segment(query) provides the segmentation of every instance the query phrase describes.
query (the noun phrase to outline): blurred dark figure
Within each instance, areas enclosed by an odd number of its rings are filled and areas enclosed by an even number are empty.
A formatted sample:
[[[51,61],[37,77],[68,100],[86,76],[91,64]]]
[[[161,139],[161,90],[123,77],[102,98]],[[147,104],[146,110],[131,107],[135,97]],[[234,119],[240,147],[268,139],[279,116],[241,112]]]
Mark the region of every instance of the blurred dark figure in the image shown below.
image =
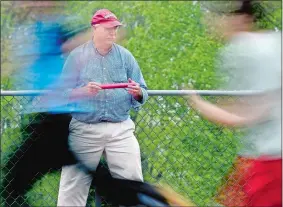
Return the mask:
[[[182,207],[197,206],[190,201],[184,198],[175,192],[168,186],[153,185],[145,182],[130,180],[120,179],[112,177],[110,171],[102,165],[99,165],[94,175],[94,182],[97,191],[99,195],[103,196],[107,203],[111,204],[113,206],[136,206],[157,207],[184,206]]]

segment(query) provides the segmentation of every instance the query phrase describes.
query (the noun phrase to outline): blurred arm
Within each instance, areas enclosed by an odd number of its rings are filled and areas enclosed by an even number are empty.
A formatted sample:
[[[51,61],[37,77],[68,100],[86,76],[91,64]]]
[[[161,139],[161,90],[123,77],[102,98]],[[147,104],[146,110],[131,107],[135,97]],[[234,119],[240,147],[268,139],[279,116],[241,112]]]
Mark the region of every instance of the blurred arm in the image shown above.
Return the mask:
[[[80,70],[78,62],[78,57],[74,53],[70,53],[64,65],[60,80],[60,85],[64,92],[66,97],[70,100],[75,100],[81,98],[82,93],[79,92],[79,89],[75,89],[77,85],[77,83],[79,76]]]
[[[65,42],[62,46],[62,50],[64,53],[68,53],[78,46],[83,44],[89,40],[91,39],[92,35],[92,29],[87,29],[89,30],[80,33],[71,38]]]
[[[219,124],[232,127],[237,127],[241,126],[250,125],[264,118],[268,111],[270,107],[270,104],[263,104],[256,107],[253,107],[253,110],[250,110],[248,113],[244,114],[240,114],[235,111],[241,111],[240,106],[241,108],[240,104],[238,107],[234,104],[233,109],[236,113],[232,113],[221,108],[220,107],[209,102],[204,100],[200,97],[196,95],[192,95],[188,100],[188,102],[194,109],[198,110],[200,114],[210,121]]]

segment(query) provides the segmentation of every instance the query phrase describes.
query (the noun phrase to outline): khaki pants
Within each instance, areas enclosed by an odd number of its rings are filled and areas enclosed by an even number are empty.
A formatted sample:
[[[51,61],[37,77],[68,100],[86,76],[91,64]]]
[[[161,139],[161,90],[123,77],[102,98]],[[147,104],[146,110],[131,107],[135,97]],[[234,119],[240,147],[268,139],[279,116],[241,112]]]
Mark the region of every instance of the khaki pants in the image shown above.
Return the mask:
[[[141,166],[140,150],[138,142],[133,133],[135,129],[134,122],[130,119],[122,122],[116,123],[103,122],[95,124],[88,124],[72,119],[69,127],[70,131],[69,140],[69,145],[71,149],[75,154],[79,161],[90,169],[95,171],[102,155],[104,154],[112,176],[116,178],[143,181]],[[59,191],[57,206],[85,206],[86,204],[90,186],[92,181],[92,177],[81,169],[80,168],[78,163],[77,165],[65,166],[62,169]]]

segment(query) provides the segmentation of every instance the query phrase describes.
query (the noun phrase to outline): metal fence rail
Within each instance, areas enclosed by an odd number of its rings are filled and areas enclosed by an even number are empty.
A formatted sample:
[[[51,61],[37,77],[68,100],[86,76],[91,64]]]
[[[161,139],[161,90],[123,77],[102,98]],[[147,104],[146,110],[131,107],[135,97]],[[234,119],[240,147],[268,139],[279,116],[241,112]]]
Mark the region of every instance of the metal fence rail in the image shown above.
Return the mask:
[[[187,105],[184,96],[197,92],[213,102],[216,102],[224,98],[232,102],[240,96],[261,93],[258,91],[197,91],[149,90],[149,100],[138,113],[133,112],[132,117],[136,124],[136,135],[141,147],[143,172],[145,181],[156,183],[165,183],[171,186],[176,191],[189,198],[198,205],[203,206],[211,205],[218,193],[218,188],[226,182],[225,177],[231,167],[239,147],[241,147],[240,137],[241,133],[225,128],[217,126],[201,118],[195,111],[190,109]],[[1,194],[8,191],[2,183],[7,183],[7,175],[14,163],[11,164],[9,159],[20,147],[24,140],[21,127],[26,126],[35,119],[35,117],[21,115],[22,105],[26,100],[27,96],[33,96],[42,93],[42,91],[1,91]],[[60,169],[44,174],[43,178],[36,180],[31,188],[20,201],[25,202],[32,206],[56,206],[60,174]],[[93,207],[95,204],[94,196],[89,196],[88,205]],[[239,195],[229,195],[231,200],[235,199]],[[2,196],[1,201],[3,207],[6,198]],[[89,194],[94,195],[94,191],[92,188]]]
[[[232,96],[241,96],[259,94],[262,92],[260,91],[251,91],[247,90],[241,91],[236,91],[216,90],[148,90],[149,97],[150,96],[167,96],[165,95],[172,96],[178,96],[189,95],[195,93],[197,93],[201,95],[212,96],[221,96],[225,95]],[[5,91],[1,90],[1,96],[33,96],[43,94],[48,92],[48,90],[42,91],[44,90],[31,90],[11,91]]]

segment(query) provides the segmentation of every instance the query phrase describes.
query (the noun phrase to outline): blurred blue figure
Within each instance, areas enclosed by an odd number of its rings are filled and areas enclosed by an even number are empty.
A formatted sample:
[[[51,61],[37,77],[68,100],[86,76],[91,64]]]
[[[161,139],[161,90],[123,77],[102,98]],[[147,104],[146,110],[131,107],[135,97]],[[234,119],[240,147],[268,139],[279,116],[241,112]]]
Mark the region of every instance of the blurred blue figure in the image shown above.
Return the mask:
[[[29,12],[28,18],[23,21],[19,21],[12,38],[13,60],[17,69],[12,77],[13,88],[17,90],[42,90],[48,89],[52,91],[44,95],[25,97],[19,99],[21,107],[21,113],[26,113],[26,117],[30,118],[31,123],[21,123],[22,143],[17,150],[12,152],[8,162],[5,163],[5,168],[9,169],[5,175],[3,186],[5,186],[5,191],[1,193],[7,206],[26,206],[25,194],[32,186],[35,181],[43,176],[51,170],[57,169],[64,165],[76,162],[68,148],[67,142],[70,117],[68,113],[70,110],[69,104],[60,91],[65,86],[59,84],[59,82],[66,54],[77,46],[83,43],[88,34],[84,25],[78,25],[73,18],[67,18],[62,14],[64,6],[63,2],[55,1],[18,1],[16,9],[22,13]],[[34,117],[33,113],[39,115]]]
[[[60,73],[63,63],[63,59],[61,46],[66,40],[65,32],[62,27],[63,17],[59,18],[59,14],[54,13],[50,15],[51,4],[46,9],[46,5],[42,5],[38,4],[32,5],[21,2],[19,5],[20,9],[31,9],[30,16],[33,22],[21,22],[13,37],[14,45],[14,54],[19,65],[19,70],[15,76],[15,88],[21,90],[43,89],[50,85]],[[39,8],[41,8],[45,6],[45,12],[40,12]]]
[[[35,60],[31,67],[23,69],[18,75],[19,80],[16,84],[19,89],[38,89],[38,90],[47,88],[53,83],[60,74],[64,60],[61,49],[61,45],[66,40],[59,25],[53,22],[43,22],[42,20],[36,22],[27,29],[29,30],[25,35],[29,37],[35,35],[35,42],[23,42],[23,45],[19,45],[19,52],[21,56],[27,56],[35,57]]]
[[[83,25],[78,25],[74,28],[76,18],[70,17],[66,18],[62,13],[63,6],[63,2],[46,1],[42,2],[38,1],[35,2],[19,2],[17,6],[21,9],[30,9],[30,16],[31,21],[21,22],[14,35],[13,36],[14,47],[13,48],[15,59],[19,65],[17,71],[13,76],[13,82],[15,90],[53,90],[53,92],[59,91],[58,81],[60,77],[64,63],[66,54],[84,41],[83,35],[89,34],[86,32],[81,35],[76,35],[87,28]],[[66,104],[68,100],[64,100],[62,93],[57,93],[54,97],[54,92],[45,97],[44,101],[38,102],[40,98],[34,99],[32,106],[30,103],[31,99],[23,107],[26,113],[44,111],[70,111]],[[41,109],[43,105],[45,109]],[[64,87],[62,84],[60,88]]]

